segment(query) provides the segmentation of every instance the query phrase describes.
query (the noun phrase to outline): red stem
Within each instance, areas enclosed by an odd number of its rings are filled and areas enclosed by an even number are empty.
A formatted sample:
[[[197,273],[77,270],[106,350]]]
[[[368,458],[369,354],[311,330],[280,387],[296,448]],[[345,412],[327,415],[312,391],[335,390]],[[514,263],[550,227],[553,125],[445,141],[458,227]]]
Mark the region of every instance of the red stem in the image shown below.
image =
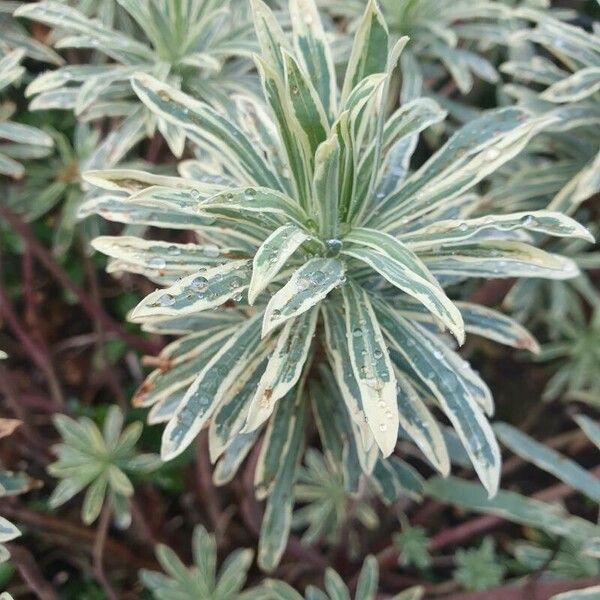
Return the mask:
[[[48,250],[36,240],[34,234],[26,223],[17,215],[0,203],[0,214],[18,234],[22,237],[33,254],[62,286],[76,296],[80,304],[86,313],[101,322],[107,330],[116,334],[133,347],[143,352],[153,354],[159,351],[160,345],[152,341],[143,339],[129,332],[107,314],[101,305],[94,302],[92,298],[71,280],[68,275],[56,261]]]

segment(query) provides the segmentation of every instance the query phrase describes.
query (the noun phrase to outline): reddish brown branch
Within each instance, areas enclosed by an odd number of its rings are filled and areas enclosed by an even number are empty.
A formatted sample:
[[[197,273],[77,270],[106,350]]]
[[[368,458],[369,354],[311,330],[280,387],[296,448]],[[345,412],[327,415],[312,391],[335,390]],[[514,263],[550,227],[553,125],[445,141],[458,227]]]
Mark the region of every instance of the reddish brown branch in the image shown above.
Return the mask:
[[[37,259],[61,285],[75,296],[83,309],[90,317],[98,319],[103,325],[107,331],[115,333],[129,345],[141,351],[153,354],[158,352],[160,346],[152,341],[141,338],[129,332],[106,313],[102,306],[98,304],[83,290],[73,282],[47,249],[37,241],[29,226],[17,215],[0,203],[0,214],[7,222],[23,239],[32,253]]]
[[[0,314],[4,319],[9,328],[22,345],[38,368],[43,372],[48,384],[49,391],[55,403],[59,406],[64,406],[64,400],[60,385],[46,347],[41,339],[34,340],[21,324],[12,306],[8,295],[0,285]]]
[[[556,594],[568,591],[572,591],[589,587],[595,586],[600,584],[600,576],[591,578],[575,580],[543,581],[537,582],[532,586],[530,581],[520,585],[508,585],[484,591],[476,592],[454,594],[445,597],[445,600],[547,600]]]
[[[57,600],[57,596],[52,587],[44,578],[33,556],[24,548],[17,544],[12,543],[7,545],[13,562],[17,569],[27,588],[41,600]]]
[[[86,528],[71,520],[36,511],[20,505],[15,499],[0,502],[0,514],[16,522],[25,524],[32,528],[38,529],[45,534],[52,534],[54,542],[59,543],[60,538],[67,539],[69,548],[76,544],[91,548],[95,542],[96,536],[93,530]],[[125,565],[133,569],[146,568],[157,568],[157,562],[152,559],[146,559],[114,539],[107,537],[105,544],[105,557],[115,564]]]
[[[101,513],[92,550],[93,569],[97,580],[109,600],[118,600],[117,596],[114,591],[106,575],[104,568],[104,554],[110,521],[111,515],[111,509],[110,502],[106,501],[104,505]]]

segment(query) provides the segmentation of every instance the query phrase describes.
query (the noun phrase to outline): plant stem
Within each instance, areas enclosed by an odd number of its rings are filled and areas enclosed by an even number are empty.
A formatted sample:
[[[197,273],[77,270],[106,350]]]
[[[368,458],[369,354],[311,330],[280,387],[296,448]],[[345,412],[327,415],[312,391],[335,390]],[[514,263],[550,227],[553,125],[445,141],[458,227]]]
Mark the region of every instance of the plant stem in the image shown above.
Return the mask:
[[[102,509],[96,533],[96,537],[93,545],[92,552],[93,568],[97,579],[109,600],[119,600],[109,581],[104,570],[104,551],[110,522],[111,512],[111,505],[110,500],[106,500]]]
[[[62,286],[76,296],[83,310],[92,317],[102,322],[107,331],[114,332],[131,346],[141,351],[152,354],[157,353],[160,348],[159,344],[130,333],[110,317],[100,305],[95,302],[78,286],[73,282],[47,249],[37,241],[29,226],[17,215],[0,203],[0,214],[14,230],[23,238],[31,252]]]

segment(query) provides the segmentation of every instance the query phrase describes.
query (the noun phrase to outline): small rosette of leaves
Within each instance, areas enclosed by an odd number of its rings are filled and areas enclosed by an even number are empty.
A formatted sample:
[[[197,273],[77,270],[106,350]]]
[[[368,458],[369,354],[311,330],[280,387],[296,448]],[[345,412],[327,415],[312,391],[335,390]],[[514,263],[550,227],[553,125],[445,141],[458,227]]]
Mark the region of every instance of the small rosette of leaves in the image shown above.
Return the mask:
[[[558,162],[546,163],[529,179],[529,194],[539,193],[545,188],[554,194],[548,208],[572,214],[582,203],[600,190],[600,55],[597,30],[589,32],[580,27],[559,21],[544,11],[522,8],[516,14],[531,26],[514,33],[511,39],[517,44],[529,44],[530,56],[524,60],[513,60],[503,64],[501,69],[515,81],[503,89],[523,106],[537,114],[552,115],[556,120],[538,148],[539,154],[557,157]],[[521,176],[511,182],[511,192],[523,190],[524,181],[528,179],[527,172],[528,165],[524,165]],[[529,165],[530,172],[534,165]]]
[[[378,563],[374,556],[368,555],[365,560],[358,576],[354,596],[353,596],[341,576],[331,567],[326,570],[324,580],[324,591],[312,585],[307,586],[303,596],[284,582],[276,580],[267,580],[263,590],[258,591],[254,600],[333,600],[354,598],[354,600],[375,600],[378,591],[379,575]],[[419,600],[423,598],[424,590],[421,586],[416,586],[393,596],[390,600]]]
[[[132,423],[123,429],[124,417],[119,407],[112,406],[108,411],[101,431],[91,419],[85,417],[75,420],[64,415],[54,416],[54,423],[63,440],[54,448],[59,459],[48,467],[48,473],[61,480],[52,493],[49,502],[52,509],[62,505],[81,492],[86,489],[81,515],[84,523],[90,524],[96,520],[106,502],[109,502],[116,526],[124,528],[129,526],[131,519],[129,499],[133,496],[134,488],[129,475],[154,471],[161,464],[158,456],[151,454],[136,454],[135,447],[142,432],[142,424],[138,422]]]
[[[460,0],[449,3],[441,3],[435,0],[380,0],[380,4],[393,37],[409,36],[410,41],[400,60],[401,86],[401,100],[405,102],[421,96],[426,85],[433,91],[450,78],[463,96],[471,91],[476,78],[491,83],[497,83],[499,78],[496,68],[485,56],[485,51],[496,45],[504,45],[511,30],[511,9],[502,2],[492,0],[480,1]],[[343,17],[349,20],[349,30],[354,31],[368,1],[363,0],[320,0],[319,4],[334,17]],[[351,39],[341,43],[342,47],[351,43]]]
[[[56,47],[89,49],[102,54],[112,60],[64,66],[41,74],[26,89],[27,96],[35,96],[30,105],[31,110],[58,109],[72,110],[79,120],[94,121],[103,118],[122,117],[121,124],[111,132],[94,154],[93,163],[104,168],[117,163],[138,142],[158,129],[175,155],[180,156],[185,144],[185,130],[143,109],[131,89],[129,79],[135,72],[145,72],[203,99],[223,110],[229,109],[231,95],[252,87],[251,63],[243,58],[256,48],[250,36],[252,29],[245,3],[226,0],[199,0],[192,2],[165,2],[161,0],[117,0],[119,8],[127,14],[134,27],[116,28],[88,16],[66,3],[48,0],[35,3],[25,3],[16,10],[16,15],[37,21],[55,29]]]
[[[0,176],[8,176],[18,180],[24,176],[25,168],[20,160],[42,158],[50,154],[53,146],[53,140],[47,133],[29,125],[14,122],[9,120],[15,111],[15,106],[9,102],[0,104],[0,141]],[[0,45],[0,90],[11,84],[14,84],[20,80],[25,70],[20,63],[26,53],[25,49],[20,48],[4,54]]]
[[[159,545],[156,550],[156,556],[166,575],[155,571],[143,570],[139,573],[141,581],[157,600],[173,599],[188,600],[208,599],[213,600],[250,600],[258,597],[258,589],[242,591],[253,559],[253,552],[248,549],[239,549],[229,555],[217,574],[217,551],[215,538],[200,525],[194,529],[192,541],[193,566],[189,568],[185,566],[173,551],[165,545]]]
[[[165,461],[181,454],[207,424],[217,483],[229,481],[261,433],[265,433],[254,479],[258,496],[268,499],[259,554],[260,565],[271,569],[280,558],[291,519],[294,486],[302,453],[306,420],[313,416],[326,452],[341,462],[348,490],[356,491],[361,472],[374,476],[391,497],[405,487],[417,495],[422,482],[401,460],[382,460],[393,453],[401,426],[437,471],[448,474],[449,456],[434,411],[439,410],[450,420],[490,495],[497,487],[501,455],[486,417],[494,411],[490,390],[440,333],[446,329],[461,345],[467,331],[519,348],[536,349],[536,343],[519,324],[492,310],[450,300],[443,286],[470,278],[527,277],[570,278],[578,273],[574,262],[530,245],[530,232],[590,239],[590,234],[574,220],[552,211],[473,217],[479,205],[474,187],[515,155],[553,118],[535,117],[520,107],[488,112],[459,131],[423,165],[412,173],[409,164],[420,132],[446,115],[431,99],[414,99],[386,117],[390,78],[406,43],[406,37],[391,45],[387,26],[375,2],[369,2],[357,30],[342,87],[337,86],[331,51],[314,0],[292,0],[289,5],[294,34],[288,40],[270,9],[259,0],[251,3],[261,54],[256,59],[269,112],[250,96],[238,100],[236,113],[226,118],[206,104],[143,73],[135,76],[132,83],[141,100],[162,119],[181,128],[199,149],[222,164],[221,176],[203,170],[201,161],[183,162],[180,178],[117,170],[88,173],[87,180],[102,191],[83,206],[82,216],[96,212],[111,220],[174,229],[192,229],[198,234],[196,243],[178,244],[116,236],[96,239],[95,247],[119,262],[121,270],[143,273],[161,285],[132,311],[131,319],[150,331],[182,335],[161,353],[162,368],[152,373],[135,398],[138,405],[151,407],[150,421],[166,423],[161,452]]]

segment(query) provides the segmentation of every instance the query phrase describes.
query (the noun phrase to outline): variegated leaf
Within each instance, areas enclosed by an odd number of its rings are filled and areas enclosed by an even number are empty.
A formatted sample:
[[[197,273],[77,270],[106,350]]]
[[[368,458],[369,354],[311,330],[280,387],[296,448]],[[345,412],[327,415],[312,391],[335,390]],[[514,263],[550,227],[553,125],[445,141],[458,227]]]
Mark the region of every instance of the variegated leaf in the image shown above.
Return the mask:
[[[288,320],[277,338],[277,343],[269,360],[268,365],[259,383],[249,408],[244,433],[254,430],[270,417],[277,401],[287,394],[295,385],[299,379],[310,351],[319,313],[318,308],[313,308],[292,320]]]
[[[557,237],[580,238],[591,242],[595,240],[587,229],[569,217],[561,213],[543,210],[537,211],[514,213],[506,215],[489,215],[473,219],[440,221],[408,233],[400,235],[400,239],[410,248],[415,251],[427,251],[430,247],[445,246],[454,246],[471,242],[493,238],[497,231],[504,232],[518,230],[532,231]]]
[[[460,312],[437,283],[426,267],[417,256],[400,242],[383,233],[364,229],[351,232],[346,239],[362,245],[346,247],[341,251],[344,255],[349,256],[367,264],[391,283],[426,306],[453,334],[461,345],[464,341],[464,326]]]
[[[502,278],[509,277],[538,277],[552,279],[569,279],[579,275],[579,270],[576,264],[570,259],[556,254],[552,254],[524,243],[512,241],[494,241],[492,242],[481,242],[476,245],[465,245],[457,248],[445,250],[437,250],[435,254],[422,254],[421,257],[430,270],[437,275],[456,275],[470,277]]]
[[[130,315],[131,320],[136,321],[144,320],[148,317],[161,316],[176,316],[188,314],[216,307],[237,296],[247,289],[250,279],[250,260],[238,260],[228,262],[222,265],[199,271],[182,279],[171,287],[153,292],[138,304]]]
[[[274,231],[262,244],[256,252],[253,261],[252,276],[248,292],[248,302],[252,305],[261,292],[270,284],[280,271],[286,262],[303,243],[311,238],[310,234],[295,225],[283,225]]]
[[[515,320],[495,310],[475,304],[466,302],[457,302],[456,304],[462,314],[466,331],[518,349],[527,349],[535,354],[539,353],[539,344],[528,330]]]
[[[450,468],[450,461],[442,433],[436,421],[428,408],[412,385],[410,381],[400,370],[396,368],[397,390],[397,397],[400,426],[408,433],[411,438],[421,450],[428,461],[444,476],[448,475]]]
[[[263,330],[263,337],[275,328],[289,319],[304,313],[323,299],[335,288],[345,282],[345,266],[341,261],[334,258],[313,258],[293,273],[289,281],[271,298],[264,313]]]
[[[383,305],[378,305],[378,318],[392,346],[402,357],[434,395],[456,430],[482,482],[491,497],[496,493],[500,474],[500,452],[491,427],[482,413],[477,398],[474,398],[470,385],[457,369],[457,364],[448,363],[447,348],[432,335],[416,325],[409,322]]]
[[[369,298],[364,290],[353,285],[347,285],[342,289],[344,304],[347,341],[350,353],[350,360],[369,427],[384,456],[389,456],[394,450],[398,435],[399,420],[396,396],[396,379],[385,341]]]
[[[200,372],[186,394],[174,415],[168,423],[162,436],[161,456],[164,461],[171,460],[186,449],[217,408],[224,395],[234,382],[247,361],[256,351],[260,344],[260,314],[245,323],[235,334],[231,336],[221,349]]]
[[[548,472],[596,502],[600,504],[600,481],[577,463],[571,460],[506,423],[495,423],[494,429],[501,442],[519,456]]]
[[[389,39],[387,26],[378,6],[376,0],[369,0],[355,36],[351,54],[347,66],[342,93],[342,103],[346,100],[358,83],[368,76],[386,71],[389,47]]]

